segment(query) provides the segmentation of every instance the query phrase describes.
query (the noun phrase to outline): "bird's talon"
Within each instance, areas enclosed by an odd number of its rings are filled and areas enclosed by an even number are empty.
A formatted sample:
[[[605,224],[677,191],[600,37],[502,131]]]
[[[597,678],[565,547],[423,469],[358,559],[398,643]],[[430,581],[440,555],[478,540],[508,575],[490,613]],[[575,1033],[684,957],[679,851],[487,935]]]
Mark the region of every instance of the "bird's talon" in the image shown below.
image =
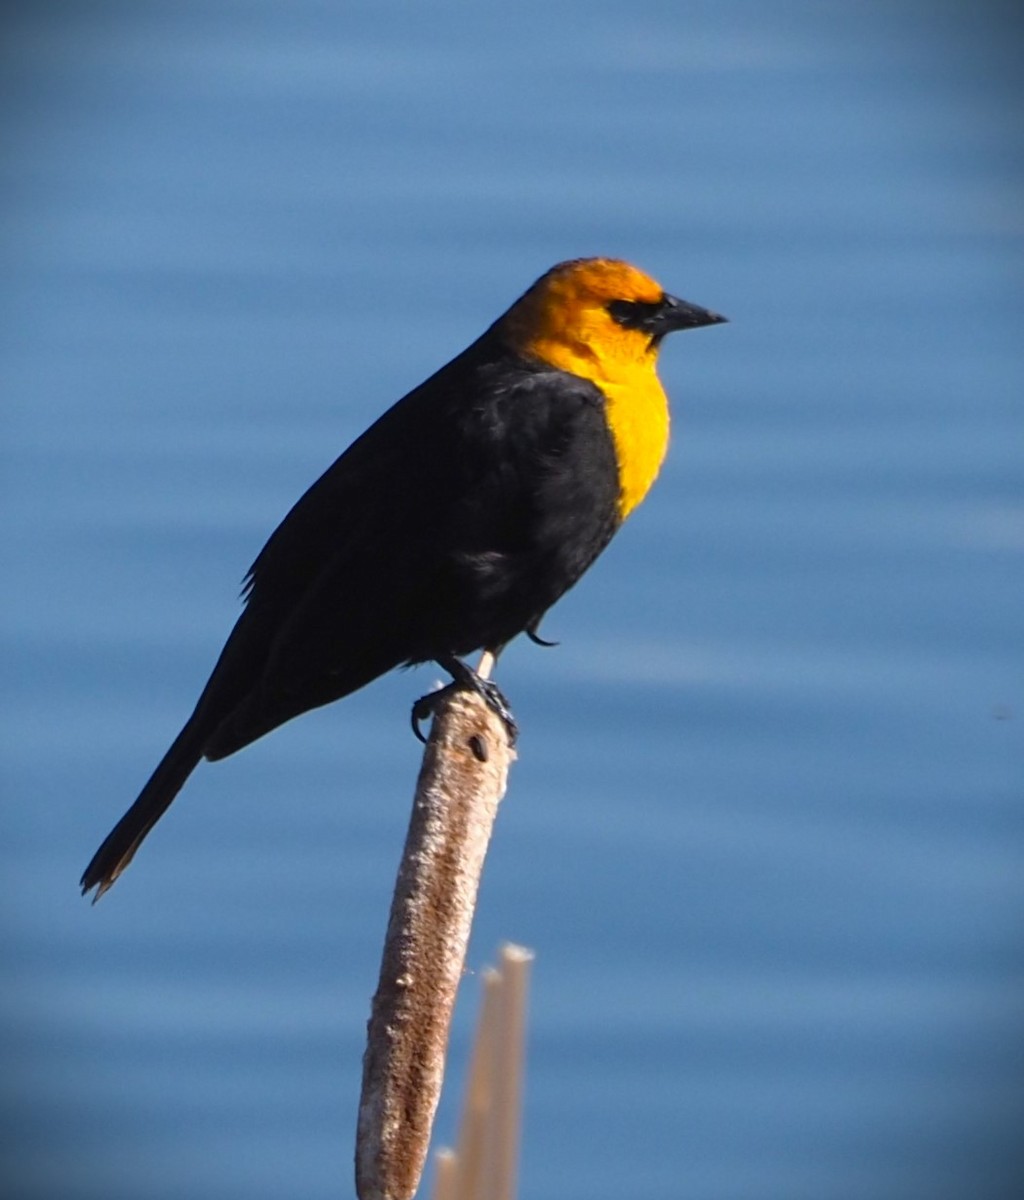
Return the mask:
[[[457,690],[469,690],[479,695],[490,709],[504,724],[510,746],[515,746],[518,736],[518,727],[507,700],[494,680],[481,678],[474,670],[458,659],[452,658],[441,663],[453,676],[453,682],[422,696],[413,704],[411,712],[411,725],[416,738],[426,745],[427,739],[420,727],[422,723],[435,714],[438,704]]]
[[[510,747],[515,747],[519,732],[517,723],[512,713],[507,700],[496,683],[491,680],[485,680],[477,677],[478,686],[473,690],[477,690],[493,713],[501,720],[505,727]]]
[[[414,702],[411,712],[411,726],[414,734],[421,743],[425,745],[428,740],[420,727],[423,722],[433,717],[439,702],[443,697],[450,695],[456,685],[453,683],[436,689],[420,697]]]
[[[556,641],[548,640],[540,636],[538,629],[538,622],[536,622],[525,630],[526,634],[530,641],[539,646],[547,648],[554,648],[560,644]]]
[[[423,744],[426,745],[428,739],[423,733],[420,727],[422,721],[426,720],[430,715],[430,711],[424,711],[421,699],[414,703],[411,712],[411,727],[415,737]]]

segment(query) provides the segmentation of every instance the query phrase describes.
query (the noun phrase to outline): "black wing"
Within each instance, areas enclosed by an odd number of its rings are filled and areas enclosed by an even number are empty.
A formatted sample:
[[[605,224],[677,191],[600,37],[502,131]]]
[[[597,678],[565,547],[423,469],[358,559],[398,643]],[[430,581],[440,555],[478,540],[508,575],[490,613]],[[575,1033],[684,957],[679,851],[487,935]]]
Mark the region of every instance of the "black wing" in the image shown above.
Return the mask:
[[[222,757],[303,711],[336,700],[396,666],[503,644],[532,624],[584,571],[617,527],[618,475],[599,390],[577,377],[508,357],[474,359],[466,353],[392,408],[343,454],[296,504],[255,561],[249,577],[248,602],[199,705],[221,710],[205,751],[208,757]]]

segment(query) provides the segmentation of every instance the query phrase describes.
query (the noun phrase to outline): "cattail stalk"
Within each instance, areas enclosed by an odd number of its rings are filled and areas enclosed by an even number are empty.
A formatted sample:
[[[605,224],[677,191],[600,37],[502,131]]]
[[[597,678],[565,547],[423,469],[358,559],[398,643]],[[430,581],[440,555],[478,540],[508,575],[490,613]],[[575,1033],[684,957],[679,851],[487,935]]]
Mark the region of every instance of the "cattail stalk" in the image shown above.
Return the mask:
[[[411,820],[394,893],[377,991],[372,1004],[359,1110],[356,1150],[356,1187],[359,1200],[412,1200],[421,1178],[442,1081],[452,1010],[461,976],[485,854],[513,755],[503,723],[474,692],[457,690],[439,704],[418,781]],[[483,662],[481,674],[490,669],[491,661]]]

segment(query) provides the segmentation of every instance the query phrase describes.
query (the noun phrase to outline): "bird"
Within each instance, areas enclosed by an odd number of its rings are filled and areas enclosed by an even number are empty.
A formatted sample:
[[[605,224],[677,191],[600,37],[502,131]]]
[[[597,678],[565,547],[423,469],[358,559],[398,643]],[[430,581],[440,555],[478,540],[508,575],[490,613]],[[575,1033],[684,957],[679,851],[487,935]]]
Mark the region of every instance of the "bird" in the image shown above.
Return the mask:
[[[387,410],[335,460],[291,508],[259,553],[244,579],[242,609],[192,713],[136,799],[100,846],[79,881],[84,895],[95,889],[94,902],[112,886],[201,760],[222,760],[302,713],[345,697],[395,668],[435,661],[452,677],[452,688],[476,688],[516,732],[503,695],[463,660],[479,649],[496,657],[520,633],[545,644],[537,629],[545,613],[581,577],[648,492],[664,460],[669,438],[669,404],[655,369],[662,341],[670,332],[723,323],[727,318],[668,293],[648,274],[621,259],[596,257],[562,261],[543,274],[472,344]],[[430,715],[430,696],[414,705],[414,720]]]

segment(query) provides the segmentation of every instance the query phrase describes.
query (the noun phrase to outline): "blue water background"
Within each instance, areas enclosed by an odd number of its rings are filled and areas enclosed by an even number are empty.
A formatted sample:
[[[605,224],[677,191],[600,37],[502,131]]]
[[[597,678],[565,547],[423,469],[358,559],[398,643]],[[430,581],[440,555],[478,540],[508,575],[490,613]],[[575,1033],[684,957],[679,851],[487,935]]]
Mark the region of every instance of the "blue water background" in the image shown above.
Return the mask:
[[[19,1200],[317,1200],[348,1195],[363,1032],[419,751],[405,726],[408,706],[437,672],[396,675],[197,774],[116,890],[91,910],[74,887],[83,866],[183,722],[237,612],[237,583],[265,537],[305,486],[383,408],[467,343],[550,263],[582,253],[627,256],[682,296],[728,314],[731,324],[674,338],[661,357],[675,412],[672,453],[651,500],[543,628],[559,649],[514,645],[500,670],[524,733],[485,875],[469,965],[478,971],[505,937],[536,948],[521,1186],[529,1200],[974,1200],[1021,1195],[1024,1110],[1024,114],[1015,5],[895,2],[401,3],[26,4],[4,18],[2,90],[3,804],[0,816],[4,1147],[9,1194]],[[471,977],[461,995],[438,1134],[451,1139],[478,987]]]

